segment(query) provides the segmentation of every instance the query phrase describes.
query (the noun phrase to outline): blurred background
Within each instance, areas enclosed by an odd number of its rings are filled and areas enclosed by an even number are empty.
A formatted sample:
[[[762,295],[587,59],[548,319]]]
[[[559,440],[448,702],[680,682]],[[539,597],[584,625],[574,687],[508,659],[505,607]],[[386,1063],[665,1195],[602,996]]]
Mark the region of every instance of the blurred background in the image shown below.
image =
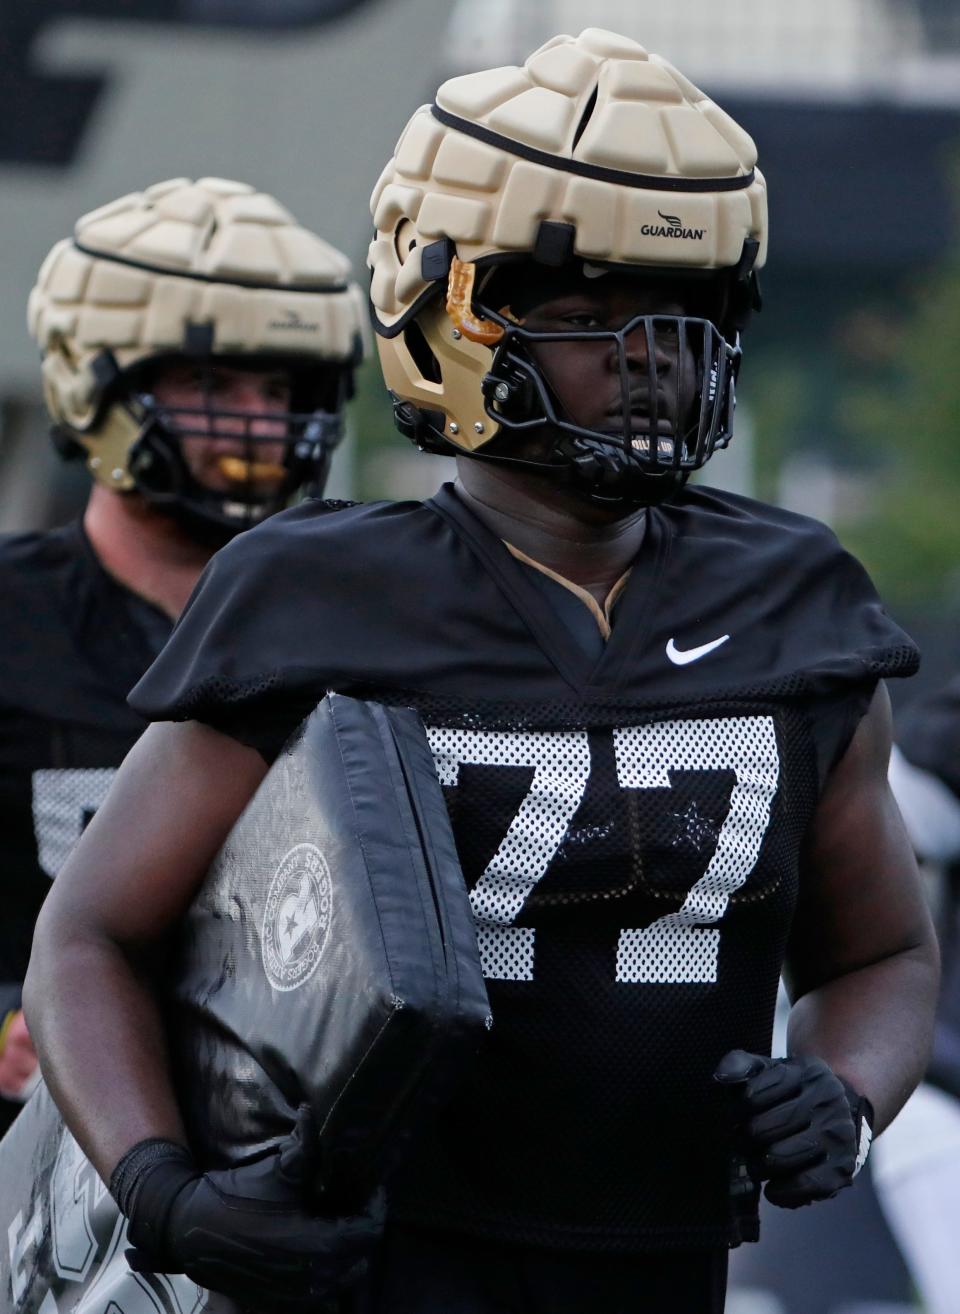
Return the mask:
[[[278,195],[300,219],[348,252],[362,270],[369,233],[367,198],[404,122],[444,77],[486,65],[517,62],[548,36],[592,24],[621,30],[668,57],[739,119],[756,138],[771,197],[771,260],[764,277],[765,310],[748,337],[736,443],[709,466],[709,479],[828,520],[865,560],[892,608],[926,650],[921,685],[937,685],[956,665],[960,608],[960,174],[960,15],[952,0],[809,0],[801,7],[760,0],[672,0],[373,0],[4,0],[0,12],[0,234],[0,530],[30,527],[62,519],[85,493],[84,474],[58,463],[47,447],[36,358],[23,326],[26,297],[43,256],[80,214],[118,195],[166,177],[211,174],[242,178]],[[447,475],[448,463],[419,456],[394,433],[375,364],[365,370],[351,439],[338,464],[331,494],[360,497],[421,495]]]
[[[709,480],[822,518],[864,559],[893,612],[919,640],[926,656],[921,677],[896,695],[908,699],[952,675],[960,652],[960,19],[954,0],[807,0],[803,6],[745,0],[460,0],[5,0],[0,7],[0,235],[0,531],[36,527],[68,519],[84,500],[86,475],[56,460],[47,442],[37,363],[23,323],[26,300],[41,260],[79,215],[123,193],[169,177],[212,174],[243,179],[277,195],[299,219],[349,253],[361,271],[370,234],[367,197],[408,116],[447,75],[519,61],[546,38],[590,25],[614,28],[667,56],[753,134],[770,188],[772,249],[763,280],[765,308],[747,338],[736,441],[709,466]],[[363,372],[349,440],[339,456],[329,494],[362,498],[424,495],[450,474],[449,462],[420,456],[394,432],[377,365]],[[878,1231],[864,1253],[887,1285],[877,1295],[865,1275],[855,1291],[815,1296],[816,1282],[832,1261],[815,1234],[804,1257],[794,1234],[785,1263],[805,1266],[806,1297],[772,1289],[774,1260],[737,1261],[739,1314],[850,1314],[911,1308],[905,1274]]]

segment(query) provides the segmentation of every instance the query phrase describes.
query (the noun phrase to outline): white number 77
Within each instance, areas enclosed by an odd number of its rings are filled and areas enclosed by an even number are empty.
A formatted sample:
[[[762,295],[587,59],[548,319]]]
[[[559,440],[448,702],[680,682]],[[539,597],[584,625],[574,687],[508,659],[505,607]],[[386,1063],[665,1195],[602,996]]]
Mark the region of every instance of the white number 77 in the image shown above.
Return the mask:
[[[587,732],[452,730],[427,726],[428,737],[442,785],[457,786],[461,764],[534,768],[530,787],[497,850],[470,894],[476,925],[483,974],[489,979],[534,980],[535,928],[510,926],[539,880],[544,876],[584,795],[591,765]]]
[[[731,895],[744,885],[757,863],[779,777],[779,759],[773,719],[760,716],[664,722],[614,731],[614,742],[619,784],[627,789],[669,788],[671,770],[732,770],[735,776],[728,812],[718,835],[716,849],[703,875],[693,884],[679,910],[663,915],[645,928],[621,930],[617,947],[616,980],[625,983],[707,983],[717,981],[720,929],[702,926],[722,919]]]
[[[722,919],[731,895],[746,882],[758,859],[779,777],[779,759],[773,720],[763,716],[670,721],[613,731],[619,785],[626,789],[669,788],[671,770],[731,770],[735,776],[728,812],[718,835],[716,849],[704,873],[690,889],[680,909],[659,918],[646,928],[622,930],[617,947],[616,981],[626,983],[703,983],[717,980],[720,929],[707,925]],[[511,925],[535,886],[545,875],[584,796],[591,767],[587,732],[506,732],[428,727],[427,732],[442,785],[457,786],[461,764],[534,768],[530,786],[499,847],[471,893],[483,971],[488,979],[527,981],[534,980],[535,928]]]

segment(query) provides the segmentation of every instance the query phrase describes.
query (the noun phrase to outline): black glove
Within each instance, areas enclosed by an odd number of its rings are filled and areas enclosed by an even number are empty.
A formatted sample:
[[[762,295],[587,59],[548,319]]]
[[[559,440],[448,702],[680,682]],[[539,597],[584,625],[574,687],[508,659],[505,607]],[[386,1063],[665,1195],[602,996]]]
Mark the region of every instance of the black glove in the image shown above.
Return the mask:
[[[129,1221],[129,1238],[135,1248],[126,1254],[134,1270],[167,1273],[186,1273],[201,1286],[229,1295],[245,1306],[261,1310],[316,1311],[317,1300],[358,1275],[353,1272],[375,1248],[383,1230],[384,1202],[381,1190],[357,1216],[342,1218],[321,1216],[309,1209],[310,1191],[317,1165],[316,1134],[308,1107],[302,1107],[294,1132],[269,1152],[238,1167],[201,1173],[187,1149],[168,1140],[143,1140],[124,1155],[111,1175],[110,1192]]]
[[[829,1198],[850,1184],[866,1158],[872,1132],[873,1110],[868,1100],[858,1094],[820,1059],[796,1057],[774,1059],[734,1049],[725,1055],[714,1073],[715,1081],[736,1088],[742,1145],[748,1164],[760,1180],[766,1180],[765,1195],[775,1205],[790,1208]]]

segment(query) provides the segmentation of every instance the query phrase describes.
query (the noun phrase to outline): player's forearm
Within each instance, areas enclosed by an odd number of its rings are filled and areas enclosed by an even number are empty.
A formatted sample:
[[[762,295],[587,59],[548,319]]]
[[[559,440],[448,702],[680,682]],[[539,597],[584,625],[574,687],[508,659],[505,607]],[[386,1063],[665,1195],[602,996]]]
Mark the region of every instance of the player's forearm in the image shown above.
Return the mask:
[[[41,923],[24,990],[25,1012],[46,1082],[69,1127],[105,1182],[117,1161],[128,1148],[144,1138],[156,1136],[187,1143],[169,1077],[163,1026],[158,1004],[148,984],[136,973],[120,947],[104,939],[59,934]]]
[[[788,1029],[789,1053],[819,1056],[872,1103],[875,1115],[874,1133],[879,1133],[894,1117],[922,1077],[929,1058],[939,977],[939,962],[936,941],[932,939],[820,985],[798,999],[791,1010]]]

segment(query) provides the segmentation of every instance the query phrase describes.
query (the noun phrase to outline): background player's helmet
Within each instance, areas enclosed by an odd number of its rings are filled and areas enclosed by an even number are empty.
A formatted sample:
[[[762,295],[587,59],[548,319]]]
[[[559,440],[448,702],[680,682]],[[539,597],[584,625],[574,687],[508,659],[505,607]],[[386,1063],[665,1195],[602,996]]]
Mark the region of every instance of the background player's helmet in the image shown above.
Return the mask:
[[[118,491],[134,490],[192,523],[238,530],[281,508],[297,490],[321,491],[342,426],[342,408],[353,392],[353,370],[363,355],[364,303],[345,256],[297,223],[277,200],[239,181],[174,179],[125,196],[79,219],[72,238],[56,243],[42,266],[28,305],[28,328],[41,349],[45,399],[54,423],[54,442],[65,456],[82,456],[95,480]],[[252,415],[218,407],[214,389],[207,390],[202,408],[161,405],[150,390],[159,370],[173,362],[195,363],[201,379],[216,363],[237,370],[281,370],[290,381],[289,409],[272,416],[270,447]],[[207,487],[189,469],[190,444],[220,440],[225,431],[234,436],[216,488]]]
[[[368,256],[377,343],[399,428],[424,449],[511,461],[509,434],[535,429],[554,435],[541,462],[597,498],[656,502],[731,439],[740,332],[759,300],[755,271],[764,263],[767,237],[766,196],[751,137],[665,60],[625,37],[591,28],[576,38],[558,35],[518,67],[498,68],[455,78],[440,86],[435,103],[415,112],[374,190],[371,203],[376,233]],[[537,338],[508,312],[511,272],[522,260],[560,268],[577,261],[588,277],[620,269],[703,283],[715,308],[708,318],[646,316],[615,332],[584,330],[578,337],[610,339],[626,376],[626,333],[645,332],[648,362],[660,332],[676,336],[697,354],[697,394],[670,435],[652,414],[645,438],[624,417],[622,432],[584,429],[564,414],[530,351]]]

